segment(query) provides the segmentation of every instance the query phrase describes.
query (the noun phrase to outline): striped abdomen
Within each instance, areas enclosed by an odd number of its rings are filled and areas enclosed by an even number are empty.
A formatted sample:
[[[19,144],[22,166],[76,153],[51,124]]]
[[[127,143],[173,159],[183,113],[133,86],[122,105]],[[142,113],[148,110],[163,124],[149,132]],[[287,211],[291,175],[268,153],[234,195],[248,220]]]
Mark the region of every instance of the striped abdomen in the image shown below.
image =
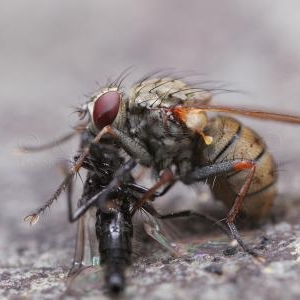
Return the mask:
[[[267,214],[271,207],[274,198],[276,194],[276,166],[272,156],[266,149],[266,145],[258,134],[246,127],[236,120],[232,118],[224,116],[218,116],[212,119],[205,134],[209,135],[213,137],[213,143],[203,149],[203,155],[204,163],[209,163],[227,161],[239,159],[244,159],[253,160],[256,164],[256,170],[251,184],[243,203],[242,210],[246,215],[252,218],[259,218]],[[244,171],[232,172],[228,174],[214,178],[208,179],[213,193],[217,199],[222,201],[229,207],[231,207],[239,190],[245,181],[249,171]]]

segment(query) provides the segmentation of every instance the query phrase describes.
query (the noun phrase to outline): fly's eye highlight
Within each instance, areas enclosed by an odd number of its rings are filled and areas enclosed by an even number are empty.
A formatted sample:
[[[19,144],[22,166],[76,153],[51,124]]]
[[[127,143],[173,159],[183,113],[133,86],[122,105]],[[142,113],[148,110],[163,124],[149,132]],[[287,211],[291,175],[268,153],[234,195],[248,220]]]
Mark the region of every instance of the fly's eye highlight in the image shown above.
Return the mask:
[[[101,129],[106,126],[112,124],[118,113],[120,104],[121,98],[119,93],[115,91],[108,91],[97,98],[94,103],[93,114],[93,121],[97,128]]]

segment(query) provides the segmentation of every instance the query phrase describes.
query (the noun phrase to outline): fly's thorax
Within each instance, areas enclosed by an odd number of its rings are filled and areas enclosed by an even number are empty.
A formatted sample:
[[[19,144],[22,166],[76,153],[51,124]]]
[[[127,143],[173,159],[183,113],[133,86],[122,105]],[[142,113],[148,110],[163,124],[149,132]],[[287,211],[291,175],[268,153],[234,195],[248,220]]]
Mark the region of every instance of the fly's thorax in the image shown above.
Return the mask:
[[[210,144],[212,139],[202,133],[207,124],[207,116],[205,111],[200,109],[195,108],[195,104],[204,104],[211,100],[212,94],[210,91],[189,86],[180,80],[168,77],[158,78],[153,78],[144,80],[134,86],[130,92],[128,109],[130,114],[131,121],[131,131],[140,132],[140,136],[144,136],[144,132],[149,132],[151,137],[162,138],[172,136],[177,144],[178,142],[177,138],[181,138],[184,135],[199,135],[204,139],[206,144]],[[148,128],[143,127],[143,119],[144,121]]]
[[[131,111],[128,115],[128,122],[130,129],[130,134],[135,137],[147,143],[152,139],[163,139],[168,136],[172,136],[172,133],[179,134],[182,130],[174,120],[168,116],[166,114],[164,109],[146,109],[141,111]]]
[[[204,104],[210,101],[212,97],[212,93],[208,90],[194,87],[188,85],[180,80],[168,77],[161,78],[153,78],[141,81],[134,86],[130,92],[129,97],[129,109],[158,108],[170,108],[179,105],[183,104],[187,101],[194,101]]]
[[[174,119],[172,115],[171,115],[163,109],[149,109],[141,112],[133,111],[129,114],[128,123],[130,126],[130,136],[137,140],[139,144],[143,144],[153,159],[153,163],[156,169],[161,170],[167,168],[181,160],[181,155],[190,156],[192,140],[191,142],[192,135],[194,137],[187,128]],[[187,154],[184,152],[190,152]]]

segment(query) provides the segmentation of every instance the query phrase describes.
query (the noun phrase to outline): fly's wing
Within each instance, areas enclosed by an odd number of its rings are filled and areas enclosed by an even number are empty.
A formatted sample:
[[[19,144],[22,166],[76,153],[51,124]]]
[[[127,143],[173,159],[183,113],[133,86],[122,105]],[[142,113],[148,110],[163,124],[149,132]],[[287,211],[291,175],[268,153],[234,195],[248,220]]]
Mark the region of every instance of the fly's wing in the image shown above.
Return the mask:
[[[103,273],[100,267],[100,259],[98,247],[98,242],[96,237],[95,226],[96,218],[95,220],[96,208],[91,208],[77,221],[77,227],[76,244],[73,264],[68,274],[68,279],[67,281],[68,287],[72,292],[83,293],[87,290],[91,290],[95,289],[99,290],[103,288],[104,282]]]
[[[171,113],[174,118],[179,122],[185,125],[187,128],[201,136],[206,144],[209,145],[213,142],[213,138],[205,134],[205,130],[209,125],[209,120],[207,116],[207,112],[218,112],[225,113],[233,115],[238,115],[258,119],[265,120],[288,123],[293,124],[300,124],[300,117],[293,115],[267,111],[250,109],[233,107],[217,105],[207,104],[203,104],[200,99],[198,102],[194,100],[188,100],[182,105],[176,105],[168,109]]]
[[[100,259],[99,255],[98,244],[95,231],[95,223],[96,221],[95,216],[96,212],[96,208],[91,208],[77,221],[77,226],[76,243],[74,256],[73,263],[72,267],[69,273],[69,276],[76,273],[86,266],[96,265],[100,265]]]
[[[144,228],[147,234],[155,240],[171,254],[176,257],[180,257],[184,255],[184,254],[178,246],[174,243],[169,240],[162,232],[156,220],[154,223],[152,218],[151,222],[144,223]]]
[[[96,235],[95,227],[96,221],[96,207],[91,207],[86,214],[87,216],[86,215],[87,221],[86,219],[87,226],[86,224],[87,230],[87,241],[86,243],[89,250],[89,257],[87,254],[85,259],[84,257],[84,261],[88,260],[91,261],[92,265],[95,266],[100,265],[100,260],[98,242]]]
[[[70,294],[75,294],[82,297],[86,296],[87,291],[91,292],[92,291],[94,290],[99,291],[104,289],[105,287],[105,282],[102,270],[101,268],[94,266],[88,266],[86,267],[81,269],[77,274],[72,276],[72,278],[68,278],[67,287]]]
[[[80,272],[83,267],[94,265],[99,265],[99,257],[98,244],[96,236],[95,228],[96,220],[96,213],[97,209],[95,206],[91,206],[77,221],[77,230],[75,251],[74,255],[73,264],[71,269],[69,273],[69,276],[73,275]],[[79,201],[80,205],[84,205],[92,196],[94,192],[88,183],[92,177],[91,173],[88,173],[84,187],[84,190],[81,198]],[[73,185],[71,181],[67,189],[67,195],[69,207],[69,213],[71,217],[73,213],[72,210],[72,197]]]
[[[199,101],[198,103],[194,102],[192,103],[188,101],[185,106],[186,109],[191,110],[196,109],[203,112],[218,112],[231,114],[236,115],[264,120],[267,120],[287,123],[296,124],[300,124],[300,116],[289,114],[277,113],[279,112],[266,111],[258,109],[251,109],[240,107],[236,107],[217,105],[208,104],[204,104]]]

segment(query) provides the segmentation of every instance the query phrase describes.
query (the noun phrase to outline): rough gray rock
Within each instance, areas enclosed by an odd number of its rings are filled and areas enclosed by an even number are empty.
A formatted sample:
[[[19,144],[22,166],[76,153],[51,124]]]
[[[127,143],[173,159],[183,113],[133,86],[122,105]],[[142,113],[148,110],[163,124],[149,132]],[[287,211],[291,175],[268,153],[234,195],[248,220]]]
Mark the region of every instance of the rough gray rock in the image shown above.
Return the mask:
[[[134,65],[133,74],[124,83],[129,84],[146,73],[160,68],[173,67],[177,70],[195,70],[199,81],[216,80],[229,89],[241,91],[223,94],[215,99],[216,103],[256,107],[262,106],[273,110],[300,113],[298,106],[299,99],[300,42],[299,37],[299,3],[295,0],[275,4],[269,0],[245,2],[238,1],[153,1],[145,3],[135,0],[103,2],[95,0],[87,2],[72,0],[47,2],[35,0],[13,2],[3,0],[0,4],[0,89],[1,161],[0,260],[0,296],[4,299],[107,299],[102,290],[101,271],[94,272],[81,281],[77,281],[77,287],[71,291],[65,286],[66,276],[73,256],[75,227],[67,223],[65,202],[62,198],[33,228],[21,221],[25,215],[48,198],[61,180],[55,166],[61,159],[70,158],[76,151],[77,141],[55,150],[36,155],[16,156],[13,150],[21,143],[42,143],[58,137],[74,124],[71,107],[86,101],[84,96],[98,89],[96,82],[105,83],[108,77],[115,77],[128,66]],[[224,252],[228,240],[215,228],[192,220],[178,221],[170,227],[179,235],[175,239],[189,254],[176,259],[152,240],[141,246],[142,236],[138,237],[133,266],[128,272],[128,281],[124,299],[237,299],[300,299],[299,277],[300,236],[299,231],[299,149],[299,128],[281,124],[255,122],[243,119],[244,123],[249,124],[262,134],[279,164],[279,187],[280,195],[275,211],[275,223],[268,220],[262,227],[241,230],[243,238],[265,258],[266,262],[260,265],[238,248],[237,253]],[[171,202],[160,201],[157,205],[166,211],[195,205],[195,192],[188,190],[178,203],[172,202],[179,190],[168,197]],[[218,205],[212,202],[214,212]]]

